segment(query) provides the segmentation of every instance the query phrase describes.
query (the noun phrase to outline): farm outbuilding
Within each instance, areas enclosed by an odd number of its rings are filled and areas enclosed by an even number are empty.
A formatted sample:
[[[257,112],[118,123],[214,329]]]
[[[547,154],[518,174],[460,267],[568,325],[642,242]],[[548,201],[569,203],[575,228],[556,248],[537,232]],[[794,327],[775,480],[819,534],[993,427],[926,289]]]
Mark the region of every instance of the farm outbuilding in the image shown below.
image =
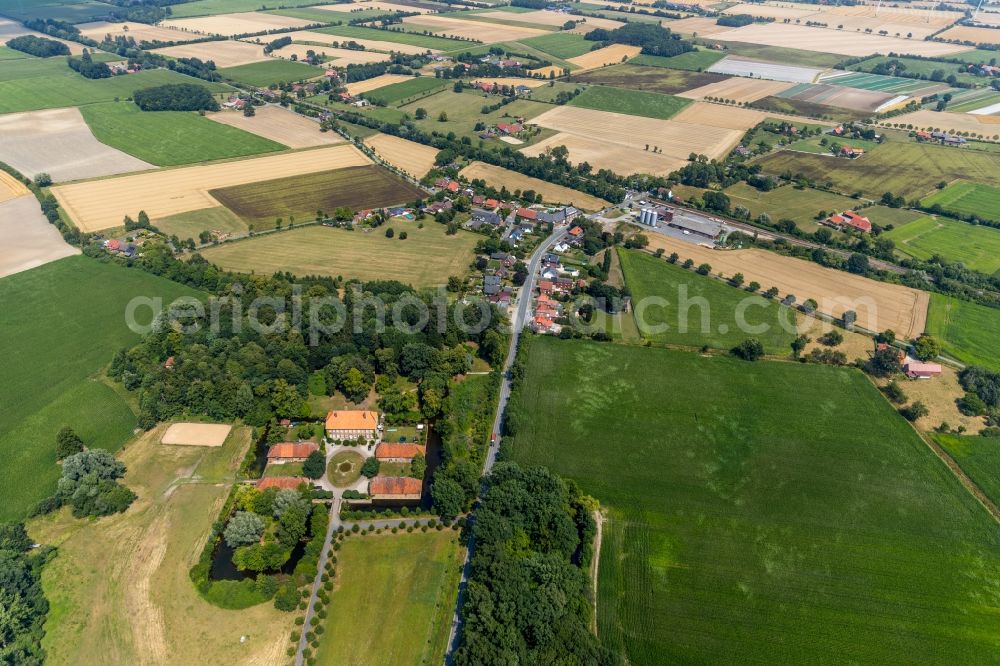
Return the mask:
[[[370,483],[369,492],[373,499],[382,500],[418,500],[422,494],[422,480],[409,477],[378,477],[374,478]]]

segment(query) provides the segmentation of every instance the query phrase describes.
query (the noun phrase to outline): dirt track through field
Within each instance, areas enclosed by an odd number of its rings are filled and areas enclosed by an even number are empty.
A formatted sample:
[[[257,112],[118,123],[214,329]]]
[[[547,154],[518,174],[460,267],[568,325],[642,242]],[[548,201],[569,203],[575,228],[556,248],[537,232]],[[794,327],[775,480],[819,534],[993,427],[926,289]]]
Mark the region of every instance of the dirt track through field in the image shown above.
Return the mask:
[[[390,135],[380,133],[364,139],[364,143],[375,151],[377,155],[386,161],[420,180],[433,167],[438,151],[434,148],[418,143]]]
[[[649,233],[650,249],[664,248],[666,253],[677,252],[681,262],[690,257],[696,264],[707,263],[712,267],[712,273],[729,277],[742,272],[747,283],[755,281],[761,284],[761,292],[776,286],[782,298],[790,294],[795,295],[797,304],[811,298],[818,301],[820,312],[839,318],[847,309],[857,312],[857,325],[872,331],[894,330],[900,337],[916,337],[924,332],[929,298],[929,293],[907,287],[880,282],[838,270],[823,267],[811,262],[758,249],[721,251],[654,233]]]
[[[245,117],[241,111],[224,111],[207,114],[210,119],[266,138],[292,148],[301,148],[342,143],[346,140],[334,131],[321,132],[317,122],[282,107],[273,105],[256,107],[254,117]]]
[[[340,145],[331,147],[243,160],[179,168],[108,179],[89,181],[54,187],[52,191],[69,216],[81,230],[88,232],[121,226],[125,214],[134,217],[143,209],[153,219],[181,213],[219,206],[218,202],[208,194],[209,190],[298,175],[369,164],[368,158],[352,145]]]
[[[155,50],[151,52],[175,58],[197,58],[203,61],[214,61],[218,68],[227,68],[267,60],[268,56],[264,54],[263,47],[246,42],[229,40],[180,45]]]
[[[97,141],[77,108],[64,108],[0,115],[0,160],[12,166],[26,176],[32,178],[39,173],[48,173],[55,182],[97,177],[153,169],[152,165]]]

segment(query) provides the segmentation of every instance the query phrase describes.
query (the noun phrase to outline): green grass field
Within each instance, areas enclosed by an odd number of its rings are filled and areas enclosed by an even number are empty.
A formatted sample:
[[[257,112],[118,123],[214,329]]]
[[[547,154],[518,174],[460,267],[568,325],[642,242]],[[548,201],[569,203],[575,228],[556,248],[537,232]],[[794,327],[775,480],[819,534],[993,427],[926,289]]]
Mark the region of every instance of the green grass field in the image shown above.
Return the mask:
[[[820,211],[833,212],[840,212],[851,209],[857,205],[856,201],[848,197],[824,191],[807,188],[799,190],[790,185],[781,186],[768,192],[763,192],[741,181],[723,191],[730,197],[733,207],[741,205],[750,210],[752,218],[756,218],[760,213],[767,213],[775,222],[781,219],[792,219],[800,229],[812,232],[820,228],[816,216]]]
[[[181,3],[176,6],[171,6],[171,18],[178,18],[229,13],[257,11],[266,6],[273,8],[274,4],[261,0],[196,0],[192,2]],[[281,0],[277,5],[284,7],[294,7],[315,4],[315,0]]]
[[[125,306],[135,296],[163,297],[166,304],[180,295],[198,295],[196,291],[137,270],[129,270],[76,255],[0,280],[0,302],[4,303],[4,324],[0,329],[0,366],[5,370],[0,389],[0,474],[5,480],[0,496],[0,521],[20,518],[34,503],[53,493],[60,469],[55,465],[54,445],[56,432],[66,424],[74,428],[88,446],[116,450],[130,437],[136,417],[118,392],[102,382],[99,376],[115,352],[138,341],[139,336],[128,329],[125,319]]]
[[[358,39],[366,39],[393,42],[425,48],[447,51],[472,46],[467,42],[407,32],[400,32],[357,26],[340,25],[317,29],[317,32]]]
[[[1000,505],[1000,438],[995,437],[991,438],[975,436],[961,436],[935,433],[934,438],[951,456],[974,482],[994,503]]]
[[[857,191],[868,197],[878,199],[886,190],[909,199],[924,197],[935,191],[937,183],[961,178],[1000,188],[1000,154],[967,150],[916,142],[890,141],[870,151],[863,157],[855,160],[837,159],[797,152],[783,151],[767,155],[757,161],[766,173],[780,174],[787,172],[800,173],[819,183],[830,183],[835,189],[848,194]]]
[[[670,57],[655,56],[639,54],[629,62],[639,65],[694,71],[703,71],[725,57],[725,53],[720,51],[703,48]]]
[[[982,226],[978,226],[942,217],[926,216],[889,232],[885,235],[896,243],[897,250],[917,259],[927,260],[935,255],[939,255],[951,261],[960,261],[969,268],[988,274],[993,274],[1000,270],[1000,230]]]
[[[930,306],[928,312],[926,329],[928,333],[940,340],[945,353],[966,364],[982,365],[1000,371],[1000,346],[996,345],[1000,337],[1000,310],[984,306],[931,292]]]
[[[513,404],[520,417],[509,453],[521,464],[543,465],[579,483],[607,512],[599,569],[598,618],[600,640],[635,666],[670,663],[898,663],[902,656],[924,664],[987,663],[997,654],[996,620],[1000,603],[1000,535],[993,520],[858,370],[777,362],[752,363],[675,351],[537,337],[528,348],[525,380]]]
[[[946,76],[954,74],[959,82],[968,83],[980,83],[975,76],[967,72],[957,64],[940,62],[908,57],[900,57],[876,56],[849,66],[850,70],[865,72],[871,72],[876,66],[895,59],[905,66],[905,73],[919,74],[929,77],[937,70],[944,71]],[[963,54],[959,53],[950,55],[951,58],[960,58]],[[934,82],[926,81],[928,85]],[[995,53],[990,57],[996,57]],[[983,62],[988,62],[988,58]]]
[[[167,70],[150,70],[131,75],[97,80],[88,79],[69,69],[63,58],[29,59],[0,61],[0,113],[7,113],[74,106],[129,98],[136,90],[165,84],[194,83],[205,86],[213,92],[221,92],[232,89],[227,85],[207,82]]]
[[[444,659],[463,555],[455,531],[433,531],[409,533],[349,537],[337,554],[338,560],[335,588],[331,595],[332,612],[316,654],[317,664],[324,666],[362,665],[389,666],[396,664],[440,664]]]
[[[749,307],[745,316],[747,324],[768,326],[768,331],[761,333],[743,332],[737,324],[736,309],[742,300],[751,297],[749,293],[639,251],[621,250],[619,256],[626,283],[632,294],[635,319],[642,337],[658,342],[698,347],[705,345],[719,349],[730,349],[749,337],[758,337],[768,353],[786,355],[790,353],[790,343],[795,336],[780,325],[783,316],[787,328],[794,328],[795,316],[791,311],[761,297],[755,297],[767,305]],[[653,297],[667,299],[664,305],[652,305],[643,313],[642,302]],[[699,304],[684,309],[682,303],[703,300],[709,304],[705,309]],[[657,330],[664,325],[668,326],[666,330]]]
[[[33,58],[31,55],[0,45],[0,60],[12,60]]]
[[[284,218],[286,222],[293,216],[301,222],[314,220],[318,210],[331,215],[336,208],[345,206],[356,210],[377,208],[410,202],[424,197],[425,192],[402,180],[383,167],[368,165],[262,181],[250,184],[212,190],[210,194],[224,206],[246,221],[258,225],[256,229],[272,228],[276,218]]]
[[[428,95],[437,90],[443,90],[453,84],[434,77],[422,76],[379,88],[362,95],[373,101],[380,101],[385,105],[394,105],[400,103],[404,104],[414,99]]]
[[[589,71],[575,76],[574,81],[598,85],[669,94],[677,93],[724,80],[728,78],[722,75],[640,65],[631,60],[630,62]]]
[[[272,83],[293,82],[315,78],[323,75],[324,70],[304,63],[290,61],[276,58],[240,66],[218,69],[219,74],[225,78],[247,85],[259,87],[266,87]]]
[[[1000,221],[1000,188],[967,181],[960,180],[925,198],[921,202],[922,206],[932,206],[938,203],[944,210],[961,214],[975,216],[981,219]]]
[[[571,100],[567,105],[579,107],[659,119],[669,119],[689,104],[692,100],[659,93],[599,86],[590,86],[582,93]]]
[[[153,220],[154,225],[161,231],[168,235],[177,235],[182,241],[191,238],[198,241],[199,235],[202,231],[215,231],[238,236],[246,234],[248,230],[247,224],[232,212],[224,207],[219,206],[170,216]]]
[[[298,275],[325,275],[366,280],[393,279],[419,287],[443,285],[451,275],[463,276],[468,272],[478,235],[463,231],[453,236],[446,236],[444,227],[429,221],[422,230],[414,223],[399,224],[388,223],[395,231],[395,238],[385,238],[384,227],[367,232],[313,226],[226,244],[204,250],[202,254],[207,260],[229,270],[269,275],[279,271],[288,271]],[[397,236],[404,230],[408,236],[404,241]]]
[[[451,130],[460,137],[469,137],[476,144],[479,140],[475,127],[478,122],[482,122],[489,126],[501,122],[511,122],[513,117],[522,117],[529,120],[553,108],[550,104],[524,99],[518,99],[496,110],[486,114],[482,113],[482,105],[492,103],[494,99],[485,99],[482,94],[469,90],[459,93],[448,89],[400,107],[400,110],[414,117],[418,108],[426,109],[427,117],[423,120],[414,120],[414,124],[426,132],[440,132],[446,134]],[[495,141],[486,144],[509,148],[508,144]],[[439,120],[442,111],[447,117],[446,123]]]
[[[799,151],[824,155],[832,155],[830,146],[836,144],[843,146],[849,146],[862,149],[867,152],[880,145],[874,141],[870,141],[862,139],[840,140],[832,139],[829,137],[819,137],[816,136],[796,141],[787,146],[787,150]],[[828,144],[822,145],[820,143],[825,138]]]
[[[522,40],[521,43],[526,44],[557,58],[564,59],[580,56],[591,51],[596,42],[589,41],[577,34],[562,32],[558,32],[548,35],[543,35]]]
[[[51,19],[73,23],[80,23],[94,20],[107,15],[108,9],[105,3],[89,0],[66,1],[62,0],[32,0],[28,3],[24,0],[4,0],[0,5],[0,12],[5,16],[21,21],[33,18],[46,19]]]
[[[283,145],[237,128],[217,123],[196,113],[180,112],[143,112],[131,102],[112,102],[81,107],[83,117],[99,141],[157,166],[172,166],[259,154],[287,149]]]

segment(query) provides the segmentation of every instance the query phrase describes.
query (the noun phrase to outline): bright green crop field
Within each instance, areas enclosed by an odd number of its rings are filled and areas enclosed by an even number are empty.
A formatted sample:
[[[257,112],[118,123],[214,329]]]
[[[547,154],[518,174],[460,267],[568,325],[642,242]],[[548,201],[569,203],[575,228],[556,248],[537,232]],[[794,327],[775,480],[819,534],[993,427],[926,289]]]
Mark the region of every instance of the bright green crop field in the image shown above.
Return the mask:
[[[961,436],[946,434],[935,434],[934,438],[951,456],[983,492],[996,504],[1000,504],[1000,437]]]
[[[960,180],[925,198],[921,202],[922,206],[932,206],[937,203],[946,211],[954,212],[964,215],[973,215],[985,220],[1000,221],[1000,188],[967,181]]]
[[[259,87],[266,87],[272,83],[293,82],[315,78],[323,75],[324,70],[304,63],[273,58],[265,61],[218,69],[219,74],[228,79],[247,85]]]
[[[619,255],[626,284],[632,293],[633,311],[640,332],[644,338],[657,342],[698,347],[705,345],[718,349],[730,349],[750,337],[758,337],[769,354],[790,354],[790,343],[797,336],[781,326],[780,322],[783,317],[787,327],[794,329],[795,316],[793,312],[771,301],[670,263],[644,252],[621,249]],[[768,330],[762,333],[743,332],[737,324],[737,308],[743,299],[757,299],[761,304],[749,307],[745,314],[746,324],[767,326]],[[708,302],[707,309],[695,304],[688,308],[684,302]],[[644,306],[653,299],[665,299],[667,303]],[[666,325],[666,330],[658,330]]]
[[[942,217],[925,216],[915,221],[887,232],[886,237],[894,241],[898,250],[917,259],[926,260],[935,255],[939,255],[951,261],[960,261],[969,268],[989,274],[1000,271],[1000,230],[984,226],[970,224]]]
[[[181,295],[196,295],[200,293],[165,279],[77,255],[0,279],[0,300],[4,305],[4,324],[0,329],[0,366],[5,370],[0,388],[0,478],[4,479],[0,494],[0,521],[20,518],[31,506],[53,492],[59,474],[54,451],[56,432],[66,424],[75,429],[87,446],[116,450],[127,440],[136,424],[134,414],[119,393],[98,378],[117,350],[135,343],[140,337],[126,326],[125,305],[135,296],[162,297],[166,303]],[[137,312],[137,318],[149,317],[148,309]]]
[[[388,85],[363,94],[368,99],[381,101],[386,105],[393,105],[399,103],[405,104],[419,97],[429,94],[437,90],[444,90],[452,85],[435,77],[423,76]]]
[[[563,32],[557,32],[547,35],[543,35],[522,40],[522,43],[533,47],[543,52],[562,59],[576,57],[589,52],[596,43],[585,39],[580,35]]]
[[[170,166],[253,155],[287,149],[283,145],[237,128],[217,123],[196,113],[180,112],[143,112],[131,102],[111,102],[80,107],[83,117],[99,141],[157,166]]]
[[[940,340],[945,353],[966,364],[982,365],[1000,371],[1000,310],[932,292],[926,326],[927,332]]]
[[[1000,607],[1000,534],[994,521],[859,370],[769,361],[754,363],[681,351],[533,337],[526,352],[526,375],[510,407],[516,430],[508,453],[521,464],[543,465],[571,479],[599,500],[606,514],[600,560],[597,609],[600,639],[634,666],[671,663],[788,664],[918,662],[922,664],[989,663],[1000,647],[996,626]]]
[[[668,119],[690,104],[690,100],[666,94],[601,86],[591,86],[571,100],[567,105],[585,108],[660,119]]]

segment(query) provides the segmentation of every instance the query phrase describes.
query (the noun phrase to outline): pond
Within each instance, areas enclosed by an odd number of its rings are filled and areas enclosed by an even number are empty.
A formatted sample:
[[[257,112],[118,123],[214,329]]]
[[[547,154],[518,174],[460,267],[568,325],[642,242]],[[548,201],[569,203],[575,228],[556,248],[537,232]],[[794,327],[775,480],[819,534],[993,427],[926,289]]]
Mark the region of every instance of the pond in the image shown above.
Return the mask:
[[[235,550],[226,543],[224,538],[220,536],[215,549],[209,573],[209,579],[214,581],[221,580],[232,580],[237,581],[258,576],[256,572],[241,572],[233,563],[232,558]],[[290,574],[294,572],[295,567],[305,552],[306,541],[300,541],[292,551],[290,558],[277,572],[265,572],[271,574],[275,573]],[[322,538],[326,535],[320,534],[318,538]]]

